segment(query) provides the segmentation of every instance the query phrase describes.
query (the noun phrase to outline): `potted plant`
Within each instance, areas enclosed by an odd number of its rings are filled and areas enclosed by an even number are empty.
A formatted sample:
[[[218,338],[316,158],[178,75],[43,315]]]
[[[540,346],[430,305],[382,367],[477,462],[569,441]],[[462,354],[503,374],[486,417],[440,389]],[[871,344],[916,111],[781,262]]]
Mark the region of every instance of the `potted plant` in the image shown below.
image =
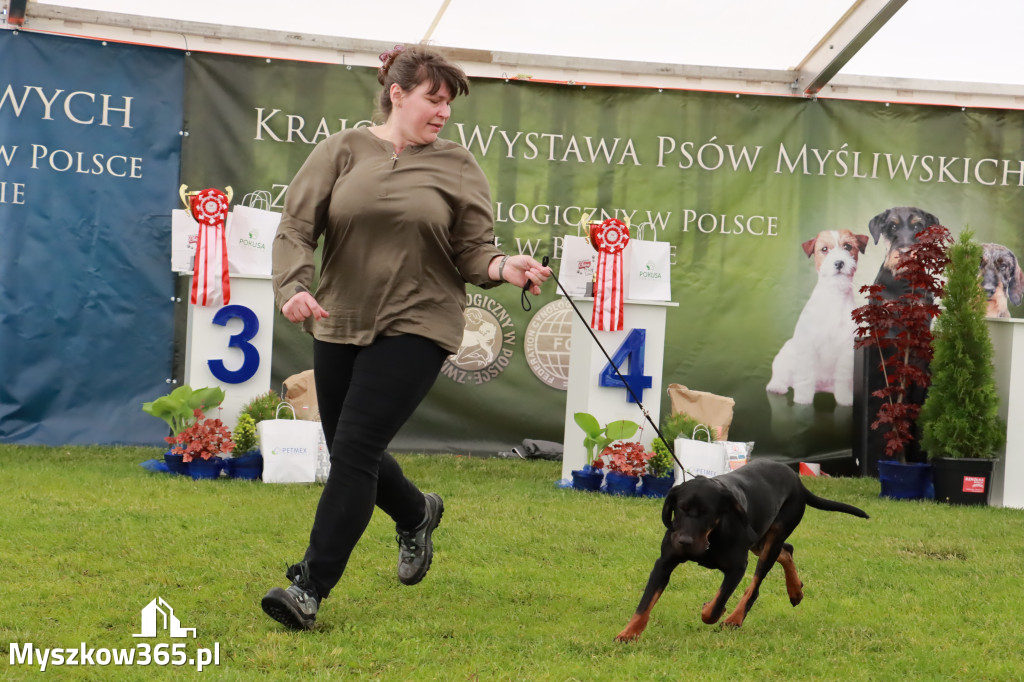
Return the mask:
[[[194,412],[195,421],[176,435],[164,438],[168,443],[172,444],[172,452],[183,456],[184,462],[188,464],[188,470],[193,479],[217,478],[223,467],[223,455],[232,451],[235,445],[231,438],[231,433],[219,418],[208,418],[201,409],[197,408]]]
[[[918,436],[917,420],[924,394],[930,382],[929,366],[932,356],[931,322],[941,312],[934,300],[942,294],[941,275],[948,259],[947,250],[951,238],[948,230],[940,225],[931,225],[917,234],[917,241],[901,254],[895,272],[899,286],[890,288],[878,283],[861,287],[860,292],[867,295],[867,303],[851,312],[858,327],[854,348],[877,348],[883,386],[870,394],[879,401],[871,429],[884,428],[884,458],[878,460],[882,496],[897,498],[925,498],[929,465],[924,462],[908,462],[907,448]]]
[[[223,389],[216,387],[193,389],[190,385],[185,384],[176,388],[170,393],[151,402],[143,403],[142,408],[146,413],[163,420],[168,424],[172,437],[176,437],[196,420],[196,410],[204,411],[216,408],[223,402],[225,395]],[[180,474],[188,473],[183,456],[168,450],[164,456],[169,472]]]
[[[981,286],[978,266],[982,256],[982,248],[968,228],[948,250],[949,261],[945,270],[946,281],[941,302],[942,313],[936,322],[932,344],[934,354],[931,364],[932,380],[928,395],[921,409],[922,445],[932,461],[936,500],[953,503],[986,505],[988,500],[993,461],[999,448],[1005,443],[1005,426],[998,416],[999,402],[992,361],[993,347],[985,322],[987,297]]]
[[[225,469],[229,477],[251,480],[258,479],[262,473],[263,463],[262,455],[257,445],[257,439],[256,422],[250,414],[242,412],[238,418],[236,425],[232,433],[232,438],[234,445],[231,458],[225,460]]]
[[[635,434],[639,427],[637,423],[627,420],[613,421],[602,427],[594,415],[583,412],[576,412],[574,416],[574,421],[585,433],[583,444],[587,452],[586,463],[582,469],[571,471],[574,489],[593,491],[599,490],[604,477],[604,473],[594,466],[597,453],[601,453],[608,445],[617,440],[630,438]]]
[[[645,472],[650,454],[640,442],[619,440],[608,445],[594,461],[593,467],[599,470],[603,469],[607,472],[605,476],[606,490],[609,494],[625,496],[635,496],[641,475]]]
[[[645,497],[665,497],[674,483],[673,468],[674,461],[671,451],[666,443],[660,438],[655,438],[652,444],[652,454],[647,461],[645,473],[641,476],[642,480],[641,495]]]
[[[276,391],[271,390],[250,399],[242,408],[240,414],[247,414],[252,417],[254,424],[271,419],[293,419],[297,418],[290,405],[285,402]],[[278,407],[284,403],[289,410],[278,415]]]

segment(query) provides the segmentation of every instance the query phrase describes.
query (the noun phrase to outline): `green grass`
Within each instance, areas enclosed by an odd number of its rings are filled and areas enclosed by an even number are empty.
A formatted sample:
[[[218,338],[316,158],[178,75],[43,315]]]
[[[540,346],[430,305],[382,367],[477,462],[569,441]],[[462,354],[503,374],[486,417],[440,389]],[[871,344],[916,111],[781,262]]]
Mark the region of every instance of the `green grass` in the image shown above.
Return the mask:
[[[124,648],[172,640],[138,640],[141,608],[158,595],[171,604],[183,625],[199,631],[187,648],[221,646],[221,663],[202,672],[209,679],[558,680],[791,680],[1022,679],[1024,642],[1024,511],[953,507],[926,502],[898,502],[877,498],[878,482],[870,479],[811,479],[807,483],[816,493],[863,507],[871,520],[810,509],[791,539],[806,595],[799,608],[789,606],[781,570],[772,571],[743,627],[736,631],[701,624],[698,610],[716,589],[722,575],[687,563],[677,570],[640,641],[626,645],[613,641],[635,608],[661,541],[660,500],[615,498],[558,489],[559,463],[410,455],[399,457],[406,471],[423,489],[440,491],[447,504],[431,571],[421,585],[404,588],[393,575],[397,554],[392,523],[378,512],[353,555],[348,571],[320,612],[317,631],[289,633],[262,614],[258,601],[269,587],[284,584],[284,566],[301,558],[321,487],[223,480],[201,481],[148,473],[137,464],[160,453],[148,448],[50,448],[0,445],[0,638],[4,643],[3,679],[36,679],[39,668],[9,664],[10,642],[47,647]],[[186,667],[62,667],[46,671],[61,679],[143,679],[198,675]]]

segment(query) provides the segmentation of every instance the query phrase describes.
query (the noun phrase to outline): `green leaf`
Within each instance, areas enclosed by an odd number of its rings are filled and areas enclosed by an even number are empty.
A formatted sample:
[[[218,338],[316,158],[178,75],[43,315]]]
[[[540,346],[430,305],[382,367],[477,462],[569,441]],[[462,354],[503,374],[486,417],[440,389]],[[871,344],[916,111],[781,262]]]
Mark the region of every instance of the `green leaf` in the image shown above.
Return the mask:
[[[612,421],[605,427],[605,432],[611,440],[619,440],[631,438],[637,432],[639,425],[635,422],[627,420]]]
[[[589,438],[594,438],[601,434],[603,430],[598,421],[593,415],[583,412],[578,412],[574,414],[574,420],[583,430]]]

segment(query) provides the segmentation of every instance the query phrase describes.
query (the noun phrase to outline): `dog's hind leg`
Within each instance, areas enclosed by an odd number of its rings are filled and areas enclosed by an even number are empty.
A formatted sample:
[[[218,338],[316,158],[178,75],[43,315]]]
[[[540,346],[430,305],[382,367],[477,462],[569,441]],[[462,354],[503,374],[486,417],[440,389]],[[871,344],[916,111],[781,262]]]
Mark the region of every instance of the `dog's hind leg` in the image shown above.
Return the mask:
[[[616,641],[630,641],[639,638],[647,626],[650,617],[650,613],[668,584],[672,571],[682,562],[673,556],[667,557],[663,555],[655,563],[650,575],[644,592],[636,611],[625,627],[616,637]]]
[[[780,525],[773,525],[764,540],[760,545],[761,549],[756,567],[750,584],[734,610],[726,620],[723,625],[734,627],[740,627],[750,609],[758,598],[760,585],[773,565],[779,560],[785,539],[782,535]],[[792,556],[790,552],[790,561]]]
[[[788,543],[783,543],[782,549],[779,554],[777,561],[782,567],[785,575],[787,592],[791,603],[794,607],[802,601],[803,595],[802,589],[803,584],[798,575],[793,558],[794,547]]]

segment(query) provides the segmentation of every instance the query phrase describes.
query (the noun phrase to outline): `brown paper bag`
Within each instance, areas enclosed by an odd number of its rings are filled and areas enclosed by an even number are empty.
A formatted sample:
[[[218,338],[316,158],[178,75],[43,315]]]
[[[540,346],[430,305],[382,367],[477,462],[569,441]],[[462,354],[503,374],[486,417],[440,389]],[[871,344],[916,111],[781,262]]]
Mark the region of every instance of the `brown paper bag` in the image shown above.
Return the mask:
[[[297,419],[314,420],[318,421],[320,419],[314,379],[314,370],[310,369],[288,377],[283,383],[282,391],[284,395],[284,400],[294,406],[295,415]]]
[[[672,414],[686,414],[702,423],[716,429],[715,440],[727,440],[729,428],[733,417],[734,399],[706,392],[693,390],[683,385],[673,383],[668,386],[667,391],[671,402]]]

